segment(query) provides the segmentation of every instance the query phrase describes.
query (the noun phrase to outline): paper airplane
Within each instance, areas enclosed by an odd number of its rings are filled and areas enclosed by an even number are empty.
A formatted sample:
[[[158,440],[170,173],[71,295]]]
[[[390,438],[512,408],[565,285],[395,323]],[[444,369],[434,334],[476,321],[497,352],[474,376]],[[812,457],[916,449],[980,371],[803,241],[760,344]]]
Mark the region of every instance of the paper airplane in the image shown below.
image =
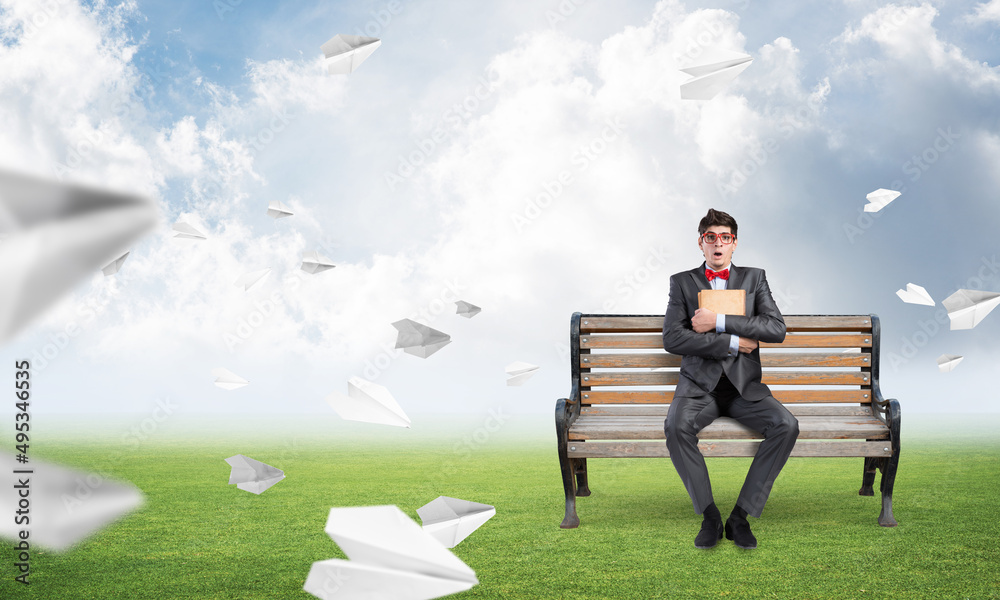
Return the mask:
[[[906,289],[897,290],[896,294],[901,300],[907,303],[934,306],[935,302],[923,287],[912,283],[907,283]]]
[[[901,192],[879,188],[865,196],[869,203],[863,207],[865,212],[877,212],[901,195]]]
[[[706,52],[697,63],[680,70],[694,77],[680,85],[681,99],[711,100],[752,63],[752,56],[732,51],[722,50],[712,50]]]
[[[277,200],[269,202],[267,213],[271,218],[278,219],[288,217],[294,214],[290,209],[281,202]]]
[[[234,282],[235,287],[240,287],[247,291],[270,273],[271,269],[269,267],[261,270],[248,273],[241,276]]]
[[[964,356],[943,354],[937,358],[938,370],[942,372],[947,372],[951,371],[963,360]]]
[[[320,48],[326,57],[325,64],[329,74],[348,74],[354,71],[363,62],[380,46],[381,42],[379,38],[342,34],[338,34],[323,44]]]
[[[941,302],[948,312],[951,330],[962,329],[972,329],[1000,303],[1000,293],[966,289],[960,289]]]
[[[483,310],[479,307],[470,303],[461,300],[456,302],[457,308],[457,314],[470,319]]]
[[[520,386],[532,376],[539,368],[538,366],[519,361],[516,361],[506,366],[507,382],[507,386]]]
[[[328,395],[325,400],[338,414],[341,418],[348,420],[389,425],[410,428],[410,420],[388,390],[382,386],[355,376],[348,381],[348,392],[346,396],[338,392]]]
[[[126,259],[130,252],[125,252],[124,254],[117,258],[113,261],[102,268],[102,272],[103,272],[105,276],[110,276],[116,274],[121,268]]]
[[[424,530],[432,535],[447,548],[453,548],[497,513],[494,506],[443,496],[437,498],[416,510],[422,521]]]
[[[302,589],[323,600],[362,598],[369,600],[427,600],[465,591],[478,584],[475,572],[394,505],[384,506],[331,508],[325,531],[340,547],[350,560],[330,559],[313,563]]]
[[[409,319],[403,319],[392,324],[399,332],[396,343],[394,348],[402,348],[406,353],[423,358],[427,358],[451,342],[450,336],[440,331],[431,328]]]
[[[224,459],[232,467],[228,484],[236,484],[239,489],[256,494],[260,494],[285,478],[284,471],[240,454]]]
[[[219,387],[228,390],[234,390],[248,385],[248,381],[228,370],[220,367],[212,370],[212,375],[216,377],[215,384]]]
[[[88,473],[39,460],[32,455],[28,464],[17,463],[13,454],[0,451],[0,510],[11,517],[0,520],[0,536],[15,544],[20,542],[19,535],[20,530],[30,530],[29,543],[33,551],[37,546],[63,551],[97,532],[140,506],[143,501],[142,493],[130,484],[107,479],[105,474]],[[24,499],[18,491],[22,489],[30,490],[30,508],[25,512],[31,521],[15,524],[15,517]],[[27,480],[28,488],[17,487]]]
[[[172,229],[176,232],[174,238],[203,240],[207,238],[205,234],[190,224],[183,222],[178,222],[173,225]]]
[[[331,260],[321,255],[316,251],[306,251],[303,256],[303,261],[301,269],[311,274],[317,274],[335,268],[335,266]]]
[[[0,171],[0,269],[0,343],[5,342],[82,281],[120,255],[122,251],[157,225],[157,209],[149,199],[135,195],[63,184],[4,171]]]

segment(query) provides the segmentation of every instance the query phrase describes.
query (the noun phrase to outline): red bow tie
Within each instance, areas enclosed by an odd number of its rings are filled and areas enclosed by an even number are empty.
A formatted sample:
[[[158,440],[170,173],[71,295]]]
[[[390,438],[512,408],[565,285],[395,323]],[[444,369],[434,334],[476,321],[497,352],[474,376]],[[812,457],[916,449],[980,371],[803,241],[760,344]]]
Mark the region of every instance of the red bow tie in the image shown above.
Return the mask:
[[[724,280],[728,280],[729,276],[729,268],[717,272],[710,269],[706,268],[705,274],[708,281],[710,282],[717,277]]]

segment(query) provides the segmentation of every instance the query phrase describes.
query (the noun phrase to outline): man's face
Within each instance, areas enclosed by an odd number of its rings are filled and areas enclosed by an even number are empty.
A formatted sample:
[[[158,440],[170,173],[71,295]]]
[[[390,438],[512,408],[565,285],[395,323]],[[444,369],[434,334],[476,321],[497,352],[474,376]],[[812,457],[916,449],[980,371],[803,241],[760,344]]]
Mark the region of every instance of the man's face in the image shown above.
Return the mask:
[[[707,229],[705,233],[713,233],[717,235],[714,243],[708,243],[703,236],[698,238],[698,244],[704,255],[707,267],[717,271],[725,267],[730,263],[732,255],[738,242],[735,238],[728,244],[723,243],[720,234],[731,234],[731,228],[728,226],[713,226]]]

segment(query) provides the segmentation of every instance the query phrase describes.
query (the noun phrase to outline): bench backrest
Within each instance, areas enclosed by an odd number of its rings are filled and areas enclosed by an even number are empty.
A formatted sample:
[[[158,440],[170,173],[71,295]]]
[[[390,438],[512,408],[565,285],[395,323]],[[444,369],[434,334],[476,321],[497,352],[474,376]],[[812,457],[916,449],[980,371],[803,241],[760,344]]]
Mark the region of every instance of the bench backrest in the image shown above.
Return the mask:
[[[760,343],[760,352],[763,375],[762,382],[769,386],[775,398],[784,403],[805,404],[870,405],[874,393],[878,395],[879,351],[879,322],[876,314],[866,315],[784,315],[788,335],[781,344]],[[662,345],[663,315],[615,315],[574,313],[571,323],[571,355],[574,399],[584,407],[593,405],[662,405],[671,403],[682,357],[665,352]]]

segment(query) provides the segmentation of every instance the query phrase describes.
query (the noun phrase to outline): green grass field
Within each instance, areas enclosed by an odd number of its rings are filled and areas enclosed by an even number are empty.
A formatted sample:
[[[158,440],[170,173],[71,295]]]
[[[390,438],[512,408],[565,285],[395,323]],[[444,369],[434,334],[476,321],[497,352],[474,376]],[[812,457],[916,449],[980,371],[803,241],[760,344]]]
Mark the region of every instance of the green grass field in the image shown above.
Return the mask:
[[[750,521],[761,543],[757,551],[741,551],[725,539],[711,551],[696,551],[692,542],[700,523],[668,459],[590,460],[591,497],[578,499],[581,528],[561,531],[563,496],[553,434],[537,427],[528,432],[506,431],[474,439],[475,426],[457,426],[436,436],[401,430],[374,437],[367,427],[316,428],[292,435],[209,425],[153,434],[135,449],[122,446],[120,426],[73,435],[53,432],[36,438],[33,456],[89,470],[104,470],[139,487],[146,494],[146,506],[64,554],[33,552],[30,590],[13,582],[13,546],[4,544],[1,598],[117,599],[210,598],[313,598],[301,590],[312,561],[344,556],[323,530],[329,507],[395,504],[420,523],[415,510],[441,494],[496,505],[497,515],[453,550],[476,571],[480,584],[456,598],[1000,598],[1000,437],[987,430],[962,436],[905,431],[895,497],[896,528],[878,528],[879,498],[858,496],[862,459],[791,459],[776,484],[762,519]],[[226,484],[230,467],[222,459],[240,452],[285,470],[287,478],[258,497]],[[724,512],[731,508],[750,459],[712,459],[709,463],[718,502]]]

